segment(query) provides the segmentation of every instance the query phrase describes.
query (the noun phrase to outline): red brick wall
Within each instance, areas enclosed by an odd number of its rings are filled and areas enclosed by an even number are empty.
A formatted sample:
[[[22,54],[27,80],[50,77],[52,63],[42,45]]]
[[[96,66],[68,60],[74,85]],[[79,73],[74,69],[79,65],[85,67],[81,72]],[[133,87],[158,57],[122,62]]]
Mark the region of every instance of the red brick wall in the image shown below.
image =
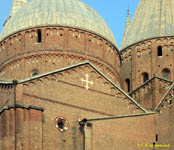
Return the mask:
[[[167,145],[167,144],[171,144],[173,147],[174,141],[174,119],[173,117],[174,109],[173,105],[168,105],[170,106],[165,106],[167,107],[162,109],[160,114],[158,114],[157,122],[157,126],[158,142],[156,143]]]
[[[127,114],[131,114],[142,113],[143,111],[130,102],[128,98],[103,78],[88,65],[85,65],[80,67],[74,68],[60,73],[49,75],[45,77],[30,81],[17,85],[17,103],[25,105],[30,105],[42,107],[44,108],[43,117],[43,149],[58,149],[79,150],[83,150],[83,135],[80,129],[78,120],[85,118],[92,117],[101,117],[114,115]],[[57,129],[55,125],[55,121],[56,117],[63,117],[68,120],[69,124],[69,129],[65,132],[61,132]],[[84,88],[85,84],[84,84],[79,80],[84,77],[87,72],[89,75],[89,80],[94,82],[94,85],[90,85],[89,91]],[[33,143],[35,139],[34,140],[31,136]]]
[[[166,145],[171,144],[169,145],[173,146],[174,140],[174,120],[173,116],[174,110],[173,91],[173,89],[171,89],[171,90],[166,96],[161,104],[157,109],[158,113],[156,120],[156,122],[158,138],[157,144],[161,144]]]
[[[145,84],[140,88],[137,89],[131,93],[130,92],[130,96],[134,99],[142,106],[146,109],[150,111],[153,111],[155,108],[160,102],[168,90],[172,83],[171,82],[167,82],[163,80],[156,78],[155,78],[149,82]]]
[[[8,105],[13,105],[14,103],[14,99],[13,101],[14,97],[14,89],[12,85],[5,85],[1,84],[0,87],[0,110],[4,108],[5,107],[10,106]]]
[[[148,40],[137,43],[129,47],[121,52],[122,57],[123,61],[123,64],[121,68],[121,76],[122,80],[123,88],[126,89],[125,86],[127,85],[123,84],[128,77],[131,81],[131,86],[132,90],[134,90],[143,83],[143,79],[142,74],[146,71],[149,75],[149,79],[156,75],[156,76],[163,77],[162,72],[163,69],[168,68],[171,72],[171,80],[173,80],[173,74],[172,72],[174,64],[173,60],[174,40],[172,37],[167,37],[165,38],[161,38]],[[158,56],[157,54],[157,50],[158,46],[162,46],[163,50],[163,56]]]
[[[42,140],[43,135],[42,124],[42,112],[38,110],[21,108],[17,108],[16,111],[16,146],[17,150],[23,149],[27,150],[36,149],[41,150],[42,148],[43,138]],[[5,150],[10,150],[14,149],[14,145],[15,139],[14,141],[15,129],[15,113],[14,108],[10,108],[12,109],[4,110],[0,115],[0,149]]]
[[[92,62],[98,69],[108,76],[108,77],[119,85],[120,85],[120,57],[114,45],[110,43],[103,38],[91,33],[82,30],[69,28],[59,27],[45,27],[39,28],[42,33],[42,42],[37,44],[37,39],[38,37],[37,32],[38,28],[30,29],[17,33],[9,37],[0,43],[0,57],[3,57],[0,60],[0,75],[1,79],[22,79],[26,78],[31,77],[31,71],[38,68],[39,74],[51,71],[84,61],[88,60]],[[23,70],[23,72],[20,71]]]
[[[109,120],[93,121],[89,123],[92,123],[92,133],[93,133],[92,137],[93,141],[92,145],[94,150],[116,150],[114,149],[123,150],[134,150],[138,149],[145,150],[149,149],[150,150],[152,148],[144,147],[139,147],[136,145],[141,144],[152,144],[155,140],[155,115],[149,115],[151,116],[132,117],[128,118],[114,119]]]

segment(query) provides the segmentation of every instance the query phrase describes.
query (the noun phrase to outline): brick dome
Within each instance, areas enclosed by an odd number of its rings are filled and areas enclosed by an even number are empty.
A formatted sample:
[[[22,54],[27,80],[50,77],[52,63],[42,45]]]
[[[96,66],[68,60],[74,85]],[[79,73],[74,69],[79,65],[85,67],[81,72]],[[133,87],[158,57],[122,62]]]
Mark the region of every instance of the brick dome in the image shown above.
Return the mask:
[[[10,35],[16,32],[27,29],[35,27],[44,26],[63,26],[77,28],[92,32],[97,34],[105,38],[114,44],[116,44],[114,37],[110,29],[102,17],[93,9],[84,3],[79,0],[34,0],[26,2],[25,2],[24,6],[21,7],[14,11],[15,13],[11,14],[3,29],[1,36],[1,40]]]

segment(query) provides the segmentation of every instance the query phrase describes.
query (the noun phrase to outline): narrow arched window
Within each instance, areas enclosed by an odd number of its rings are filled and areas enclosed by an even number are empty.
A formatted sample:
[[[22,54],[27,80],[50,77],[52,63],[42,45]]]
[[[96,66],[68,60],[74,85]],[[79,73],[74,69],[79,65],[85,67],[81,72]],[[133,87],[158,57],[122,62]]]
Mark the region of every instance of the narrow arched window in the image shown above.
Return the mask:
[[[41,30],[39,28],[37,31],[37,43],[41,43],[42,41],[42,37]]]
[[[130,92],[130,80],[128,79],[125,80],[126,86],[127,93],[128,92]]]
[[[144,84],[148,79],[149,81],[149,77],[148,73],[143,73],[143,80]]]
[[[160,46],[159,45],[157,49],[158,52],[158,56],[162,56],[163,54],[162,47]]]
[[[164,68],[162,72],[163,78],[170,80],[171,76],[170,70],[166,68],[165,69]]]

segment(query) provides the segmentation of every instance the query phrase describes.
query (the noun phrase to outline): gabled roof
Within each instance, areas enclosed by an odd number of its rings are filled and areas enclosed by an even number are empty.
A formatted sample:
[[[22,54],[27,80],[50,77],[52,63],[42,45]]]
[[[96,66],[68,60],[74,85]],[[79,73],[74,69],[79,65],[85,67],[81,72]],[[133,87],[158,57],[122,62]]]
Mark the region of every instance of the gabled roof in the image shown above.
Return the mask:
[[[151,101],[155,100],[156,105],[151,108],[152,111],[156,112],[159,108],[169,95],[169,94],[172,90],[174,86],[174,82],[171,81],[160,77],[154,76],[154,77],[147,81],[143,84],[133,91],[132,91],[129,93],[128,94],[139,102],[139,100],[141,105],[141,102],[143,103],[142,105],[144,104],[144,105],[143,108],[144,106],[147,110],[149,108],[146,108],[147,104],[147,103],[145,105],[142,101],[146,101],[149,100],[148,102],[153,102]],[[142,91],[143,87],[145,89],[146,87],[150,87],[150,91],[148,92],[152,92],[150,98],[149,96],[146,100],[146,96],[143,96],[147,93],[144,93],[144,95],[139,97],[140,96],[136,96],[139,95],[141,89]],[[158,92],[159,93],[153,92],[157,90],[155,88],[163,88],[163,92],[162,93]],[[153,88],[153,84],[154,85],[156,81],[160,81],[159,82],[159,87],[157,87]],[[153,97],[156,97],[157,94],[158,99],[154,99]],[[162,85],[164,85],[160,87],[160,84]],[[158,80],[155,81],[155,79],[156,79]]]
[[[16,108],[20,108],[29,109],[33,109],[37,110],[44,111],[44,108],[31,105],[25,105],[15,104],[17,105],[12,105],[5,107],[1,109],[0,110],[0,114],[6,110],[8,110]]]
[[[173,83],[163,97],[160,102],[156,107],[154,110],[155,112],[159,110],[161,105],[165,102],[166,98],[168,97],[170,92],[174,89],[174,83]],[[172,98],[173,100],[173,95]]]
[[[34,77],[23,80],[18,81],[19,84],[23,84],[23,83],[31,81],[37,79],[47,76],[51,75],[52,74],[60,73],[71,69],[79,67],[84,65],[88,65],[93,69],[99,74],[106,80],[114,87],[118,90],[126,97],[127,97],[132,104],[137,105],[135,106],[144,112],[147,113],[148,111],[142,107],[133,99],[125,92],[113,82],[101,72],[93,65],[88,61],[85,62],[79,63],[78,64],[67,67],[60,69],[50,72],[40,75],[34,76]]]
[[[156,76],[152,77],[152,78],[148,80],[144,83],[138,87],[134,90],[128,93],[130,95],[134,93],[138,90],[142,88],[148,84],[150,82],[155,79],[163,80],[164,81],[172,84],[173,82],[170,80],[165,79],[157,76]]]

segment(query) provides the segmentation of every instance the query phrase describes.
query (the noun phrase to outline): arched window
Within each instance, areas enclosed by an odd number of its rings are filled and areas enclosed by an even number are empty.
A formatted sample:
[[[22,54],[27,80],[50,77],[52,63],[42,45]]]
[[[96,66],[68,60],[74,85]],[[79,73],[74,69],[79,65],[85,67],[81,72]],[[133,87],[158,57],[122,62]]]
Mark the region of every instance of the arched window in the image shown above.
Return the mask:
[[[160,47],[159,45],[157,49],[158,53],[158,56],[162,56],[163,54],[161,45]]]
[[[39,28],[37,31],[37,43],[41,43],[42,41],[42,37],[41,30]]]
[[[144,84],[148,79],[149,81],[149,77],[148,73],[144,72],[146,73],[143,73],[143,80]]]
[[[126,88],[127,92],[130,92],[130,79],[126,79],[125,81],[126,85]]]
[[[34,76],[38,75],[38,71],[37,70],[33,70],[32,72],[32,76]]]
[[[170,80],[171,76],[170,78],[171,75],[169,74],[171,74],[169,69],[165,68],[165,70],[164,68],[162,72],[163,78]]]

